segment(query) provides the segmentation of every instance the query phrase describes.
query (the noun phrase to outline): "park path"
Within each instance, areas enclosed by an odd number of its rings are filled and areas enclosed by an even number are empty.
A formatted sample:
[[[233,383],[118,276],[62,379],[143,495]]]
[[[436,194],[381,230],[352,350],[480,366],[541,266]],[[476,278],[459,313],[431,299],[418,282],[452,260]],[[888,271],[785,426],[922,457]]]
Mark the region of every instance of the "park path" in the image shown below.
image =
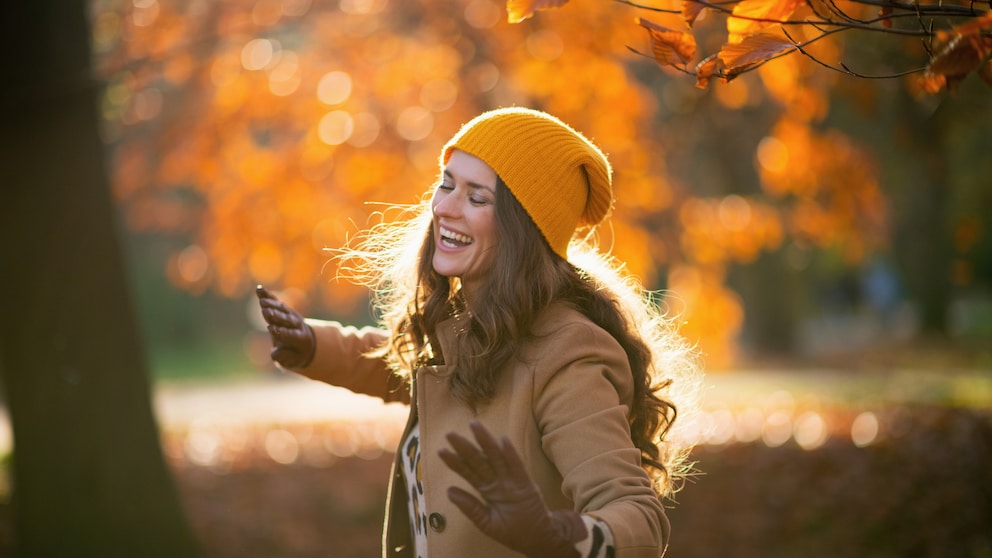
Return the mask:
[[[177,427],[200,421],[230,424],[258,424],[363,420],[405,417],[403,406],[395,404],[386,405],[376,398],[355,394],[341,388],[290,375],[270,374],[247,379],[207,382],[163,383],[156,387],[154,395],[154,408],[160,424],[164,427]]]

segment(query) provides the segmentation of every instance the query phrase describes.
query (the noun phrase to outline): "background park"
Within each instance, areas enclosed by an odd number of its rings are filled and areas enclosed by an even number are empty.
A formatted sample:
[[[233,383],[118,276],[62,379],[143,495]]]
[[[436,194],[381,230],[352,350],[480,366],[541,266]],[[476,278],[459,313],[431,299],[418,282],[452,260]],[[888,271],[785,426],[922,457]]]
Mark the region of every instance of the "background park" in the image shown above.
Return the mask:
[[[670,503],[673,557],[991,557],[992,543],[992,18],[987,3],[866,0],[605,1],[476,0],[51,0],[3,5],[0,20],[7,75],[0,87],[0,291],[4,300],[0,333],[0,556],[376,557],[388,469],[405,410],[280,373],[268,360],[269,342],[255,309],[253,286],[265,283],[306,315],[362,324],[373,322],[365,289],[337,279],[328,251],[375,220],[395,218],[387,205],[415,203],[436,177],[438,149],[459,125],[485,109],[518,104],[546,109],[597,140],[614,164],[617,206],[601,241],[652,289],[699,350],[707,375],[700,411],[685,421],[697,472]]]

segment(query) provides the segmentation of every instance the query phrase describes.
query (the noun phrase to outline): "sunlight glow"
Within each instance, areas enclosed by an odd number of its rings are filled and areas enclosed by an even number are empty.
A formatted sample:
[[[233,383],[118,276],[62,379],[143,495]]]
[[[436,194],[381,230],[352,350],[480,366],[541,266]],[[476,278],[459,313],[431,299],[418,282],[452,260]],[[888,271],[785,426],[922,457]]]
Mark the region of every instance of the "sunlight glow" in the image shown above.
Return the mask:
[[[206,426],[193,425],[190,431],[186,437],[183,449],[187,460],[195,464],[202,466],[208,466],[213,465],[218,461],[222,447],[220,435],[213,429]]]
[[[182,281],[188,284],[195,283],[202,280],[206,274],[209,267],[209,261],[206,253],[199,245],[193,244],[182,250],[177,257],[177,270]]]
[[[733,231],[740,231],[745,229],[751,223],[751,207],[748,201],[742,197],[737,195],[731,195],[723,198],[718,207],[718,214],[721,224],[727,229]]]
[[[774,173],[781,173],[787,168],[789,161],[789,151],[788,146],[780,140],[772,136],[767,136],[760,141],[757,151],[758,162],[766,171]]]
[[[499,4],[490,0],[472,0],[466,7],[464,11],[464,17],[468,24],[477,29],[488,29],[498,24],[503,16],[503,10]]]
[[[352,116],[353,126],[353,130],[347,141],[348,144],[360,148],[370,146],[378,137],[381,129],[381,125],[378,118],[373,114],[366,112],[360,112]]]
[[[296,17],[304,15],[308,12],[312,4],[312,0],[282,0],[282,14],[291,17]]]
[[[420,96],[420,102],[428,109],[434,112],[441,112],[450,108],[454,103],[457,97],[458,91],[458,87],[453,81],[446,79],[436,79],[425,83],[421,89]]]
[[[879,425],[877,417],[874,413],[865,411],[859,414],[854,420],[851,427],[851,439],[855,446],[862,448],[872,444],[878,436],[879,430]]]
[[[342,12],[353,14],[376,14],[382,11],[388,4],[388,0],[340,0],[339,6]]]
[[[282,51],[279,61],[272,65],[269,71],[269,88],[272,93],[277,96],[287,96],[293,93],[298,89],[301,82],[301,74],[299,64],[299,57],[294,51]]]
[[[766,419],[762,431],[762,438],[767,447],[777,447],[782,445],[788,441],[792,436],[792,423],[791,416],[787,413],[783,411],[778,411],[771,413]]]
[[[333,71],[322,76],[317,86],[317,96],[320,101],[328,105],[335,105],[343,103],[350,97],[352,90],[352,78],[348,73],[341,71]]]
[[[318,125],[318,133],[321,140],[329,145],[340,145],[349,139],[354,129],[354,123],[350,114],[345,111],[338,110],[327,113],[321,119]]]
[[[328,452],[339,457],[353,457],[360,447],[360,439],[356,430],[349,428],[328,429],[324,434],[323,439],[324,445]]]
[[[160,11],[160,6],[156,0],[134,0],[134,5],[135,9],[131,12],[131,17],[134,25],[138,27],[147,27],[153,24],[158,18]]]
[[[272,63],[279,48],[277,41],[261,38],[249,40],[243,48],[241,52],[241,65],[247,70],[260,70]]]
[[[500,70],[493,64],[488,62],[484,62],[473,67],[469,72],[469,81],[474,84],[476,92],[483,93],[488,92],[495,88],[500,79]]]
[[[730,109],[739,109],[748,104],[750,97],[750,93],[747,80],[737,80],[732,82],[724,84],[724,87],[714,88],[712,91],[720,103],[724,106]]]
[[[707,425],[705,436],[705,440],[707,444],[722,445],[731,442],[734,438],[736,425],[733,413],[726,409],[720,409],[706,414]]]
[[[300,451],[300,447],[299,443],[294,435],[288,431],[283,429],[273,429],[266,434],[265,439],[265,450],[268,456],[274,461],[281,464],[291,464],[295,462],[299,456]]]
[[[735,437],[738,442],[746,443],[755,441],[761,437],[762,430],[762,426],[764,422],[764,417],[761,411],[753,407],[746,409],[737,416],[736,422]]]
[[[397,133],[404,139],[411,141],[418,141],[423,139],[429,135],[433,129],[434,125],[433,115],[426,109],[420,106],[412,106],[404,109],[400,114],[397,120],[396,127]]]
[[[806,450],[813,450],[818,448],[824,444],[828,437],[828,432],[827,425],[823,417],[819,414],[815,412],[809,411],[801,415],[795,420],[794,431],[794,437],[798,445]]]

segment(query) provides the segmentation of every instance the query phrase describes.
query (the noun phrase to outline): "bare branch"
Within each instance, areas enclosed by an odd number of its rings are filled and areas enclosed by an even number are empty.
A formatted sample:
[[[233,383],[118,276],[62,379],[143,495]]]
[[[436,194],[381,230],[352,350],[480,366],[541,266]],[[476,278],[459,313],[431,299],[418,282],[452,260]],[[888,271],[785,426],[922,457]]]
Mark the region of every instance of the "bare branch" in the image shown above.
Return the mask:
[[[869,10],[862,12],[836,0],[805,0],[809,10],[801,14],[782,14],[778,17],[762,17],[761,10],[743,10],[757,15],[740,14],[737,5],[749,0],[682,0],[703,10],[707,9],[727,17],[767,25],[751,25],[748,30],[777,26],[795,47],[778,53],[752,65],[742,63],[730,68],[709,66],[703,71],[698,64],[693,70],[685,60],[679,65],[655,58],[662,65],[672,67],[683,73],[705,77],[707,83],[712,76],[729,80],[755,69],[766,63],[797,50],[804,56],[818,65],[841,74],[864,79],[891,79],[928,71],[929,66],[879,75],[866,74],[852,69],[843,61],[831,63],[819,58],[808,49],[811,44],[837,33],[852,31],[863,31],[903,37],[919,37],[931,64],[935,56],[940,33],[955,33],[959,26],[953,20],[964,18],[988,18],[990,11],[983,9],[973,0],[848,0]],[[643,5],[637,2],[644,0],[614,0],[626,5],[654,12],[681,15],[684,9],[666,9]],[[793,37],[796,27],[815,30],[815,36],[798,43]],[[987,30],[981,29],[974,33],[982,37],[992,36]],[[870,14],[870,8],[878,8],[877,15]],[[736,40],[723,46],[739,44],[740,36]]]
[[[783,29],[783,33],[795,44],[797,50],[802,54],[815,63],[827,69],[851,76],[863,79],[891,79],[922,72],[927,68],[919,68],[890,74],[874,75],[865,74],[851,70],[842,60],[839,64],[840,67],[834,66],[825,62],[809,52],[805,47],[832,32],[828,31],[812,39],[802,42],[797,42],[790,34],[787,29]]]
[[[889,8],[893,10],[931,16],[958,17],[977,17],[983,15],[986,11],[975,9],[973,2],[970,6],[949,5],[942,2],[924,5],[917,3],[910,3],[887,0],[851,0],[852,3],[883,8]],[[737,4],[742,0],[725,0],[721,1],[697,0],[688,0],[724,14],[732,14],[733,10],[731,6]],[[682,13],[680,9],[671,9],[645,5],[632,0],[613,0],[619,3],[641,10],[678,15]],[[833,0],[825,0],[835,8],[833,10],[838,16],[852,22],[857,22],[861,21],[850,16],[834,4]],[[774,23],[799,25],[808,22],[800,20],[773,20],[751,19],[752,21],[766,21]],[[840,21],[825,17],[821,14],[817,13],[822,19],[820,24],[844,25]],[[734,16],[743,19],[750,19],[746,17]]]

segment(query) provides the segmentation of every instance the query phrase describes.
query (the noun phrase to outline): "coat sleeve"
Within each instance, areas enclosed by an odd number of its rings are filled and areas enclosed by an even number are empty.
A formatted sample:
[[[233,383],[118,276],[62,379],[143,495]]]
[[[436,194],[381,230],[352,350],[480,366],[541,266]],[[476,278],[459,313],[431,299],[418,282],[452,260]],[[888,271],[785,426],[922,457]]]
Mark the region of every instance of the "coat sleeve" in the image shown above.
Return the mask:
[[[535,363],[534,410],[541,435],[542,449],[562,475],[562,490],[574,503],[576,511],[601,519],[611,528],[618,558],[658,558],[668,544],[669,524],[661,502],[642,466],[640,451],[632,443],[628,419],[633,393],[633,380],[626,354],[616,340],[602,329],[587,321],[575,321],[559,325],[545,338],[539,361]]]
[[[387,402],[397,401],[409,404],[410,396],[406,382],[389,368],[382,358],[367,356],[368,352],[380,346],[387,341],[387,332],[371,327],[358,328],[343,325],[335,321],[307,319],[307,323],[314,331],[316,342],[314,358],[308,366],[293,371],[311,379],[348,389],[353,392],[378,397]]]

